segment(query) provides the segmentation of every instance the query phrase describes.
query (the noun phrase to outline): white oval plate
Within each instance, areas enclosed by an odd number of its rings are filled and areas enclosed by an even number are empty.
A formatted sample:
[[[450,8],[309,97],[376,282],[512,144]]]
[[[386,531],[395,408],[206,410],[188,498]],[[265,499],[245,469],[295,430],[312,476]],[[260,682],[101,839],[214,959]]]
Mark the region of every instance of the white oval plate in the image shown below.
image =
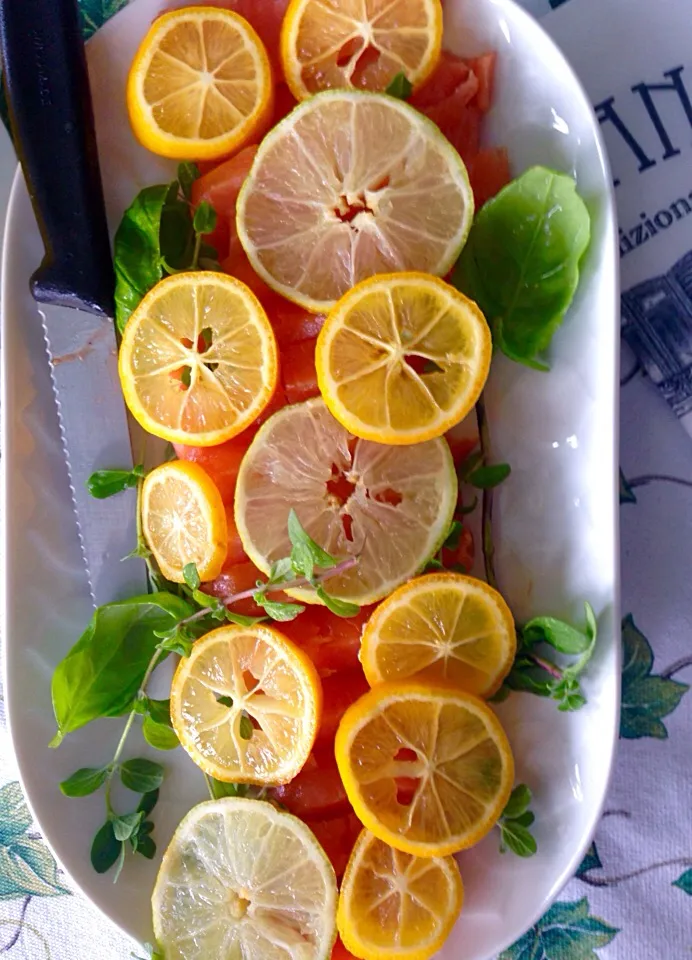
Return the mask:
[[[461,54],[499,51],[497,94],[487,127],[488,140],[508,147],[515,174],[537,162],[574,174],[593,217],[593,237],[576,300],[553,345],[551,373],[541,374],[497,358],[489,391],[489,409],[496,456],[511,463],[514,472],[497,494],[499,576],[518,619],[533,613],[551,613],[581,620],[583,599],[589,598],[600,618],[599,648],[585,681],[589,704],[576,714],[559,714],[553,703],[514,693],[500,708],[517,757],[517,778],[533,787],[539,854],[529,861],[498,853],[497,832],[460,858],[467,894],[464,913],[440,956],[449,960],[487,960],[515,940],[538,918],[574,872],[594,830],[605,795],[617,732],[619,675],[616,477],[617,275],[614,218],[609,172],[592,109],[568,64],[541,28],[510,0],[446,0],[445,45]],[[88,897],[113,921],[141,942],[151,938],[149,900],[158,863],[130,856],[118,885],[93,873],[89,860],[90,840],[104,818],[102,795],[76,800],[62,797],[57,784],[79,766],[99,766],[111,756],[123,723],[104,720],[72,735],[58,751],[47,748],[55,729],[50,700],[51,671],[83,630],[91,612],[72,510],[39,318],[28,292],[28,278],[43,253],[22,178],[16,178],[7,225],[2,308],[4,441],[5,598],[6,695],[9,721],[26,794],[45,835],[57,857]],[[136,0],[104,27],[88,45],[102,168],[112,229],[140,187],[170,178],[173,167],[142,150],[131,135],[124,106],[125,77],[133,52],[153,17],[170,5],[166,0]],[[169,771],[155,815],[159,853],[188,809],[206,796],[202,777],[180,749],[163,757]],[[136,735],[129,746],[130,752],[146,752]]]

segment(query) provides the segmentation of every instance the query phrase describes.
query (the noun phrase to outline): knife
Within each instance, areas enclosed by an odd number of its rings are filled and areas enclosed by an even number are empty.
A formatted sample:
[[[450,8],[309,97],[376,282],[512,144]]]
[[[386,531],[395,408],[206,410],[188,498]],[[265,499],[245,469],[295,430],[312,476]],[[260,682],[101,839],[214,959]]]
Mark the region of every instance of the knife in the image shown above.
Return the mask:
[[[44,326],[60,427],[90,591],[95,605],[147,592],[144,562],[138,558],[122,560],[136,545],[136,491],[132,489],[105,500],[92,499],[86,488],[87,478],[97,469],[133,467],[127,414],[119,384],[114,316],[114,278],[86,62],[76,0],[0,0],[0,45],[13,134],[45,248],[45,257],[29,282]]]

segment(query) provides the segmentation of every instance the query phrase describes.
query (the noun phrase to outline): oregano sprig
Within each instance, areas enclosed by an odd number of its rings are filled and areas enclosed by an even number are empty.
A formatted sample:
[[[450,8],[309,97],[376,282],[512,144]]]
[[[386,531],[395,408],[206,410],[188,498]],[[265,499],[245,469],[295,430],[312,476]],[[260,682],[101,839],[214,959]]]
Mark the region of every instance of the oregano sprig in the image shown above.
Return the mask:
[[[537,842],[529,830],[535,820],[535,815],[529,809],[532,797],[531,789],[525,784],[520,784],[514,788],[499,820],[497,825],[500,831],[500,852],[504,854],[508,850],[523,858],[532,857],[537,851]]]

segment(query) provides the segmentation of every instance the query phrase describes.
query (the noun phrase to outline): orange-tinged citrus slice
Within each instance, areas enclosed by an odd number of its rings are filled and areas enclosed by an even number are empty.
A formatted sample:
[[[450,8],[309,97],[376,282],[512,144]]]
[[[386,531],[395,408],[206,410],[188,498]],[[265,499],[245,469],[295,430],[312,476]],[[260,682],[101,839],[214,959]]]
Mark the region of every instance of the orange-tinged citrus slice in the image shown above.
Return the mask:
[[[256,32],[244,18],[229,10],[202,6],[172,10],[155,20],[141,43],[130,69],[127,86],[127,106],[134,133],[143,145],[155,153],[176,159],[211,160],[222,157],[243,145],[267,122],[272,109],[273,83],[268,55]]]
[[[272,562],[291,553],[287,529],[289,511],[294,508],[303,527],[317,544],[337,559],[358,558],[354,566],[324,583],[330,595],[359,604],[372,604],[420,570],[439,547],[447,533],[456,503],[457,483],[450,451],[444,438],[406,447],[388,447],[354,438],[333,418],[319,397],[278,411],[261,427],[242,461],[235,492],[235,520],[245,551],[256,566],[268,574]],[[287,591],[303,602],[320,602],[311,587]]]
[[[168,960],[288,960],[329,960],[336,933],[336,879],[332,867],[312,832],[300,820],[265,801],[235,797],[198,803],[180,823],[162,859],[152,897],[153,926],[157,947]]]
[[[423,857],[444,856],[474,845],[488,833],[502,813],[511,792],[514,772],[513,758],[506,735],[490,707],[473,695],[433,684],[406,682],[380,684],[349,707],[342,719],[334,742],[337,763],[348,798],[362,824],[382,841],[402,851]]]
[[[143,483],[142,496],[142,533],[164,576],[175,582],[184,583],[183,567],[194,562],[202,581],[212,580],[220,573],[227,551],[227,526],[225,509],[220,493],[206,471],[195,462],[173,461],[161,465],[149,473]]]
[[[403,73],[414,88],[425,82],[438,61],[442,41],[443,21],[441,0],[321,0],[291,0],[284,19],[281,37],[281,55],[286,80],[294,96],[300,100],[327,88],[356,88],[384,92],[397,74]]]
[[[497,691],[513,662],[516,651],[516,633],[511,611],[499,593],[483,581],[456,573],[433,573],[409,581],[384,600],[371,616],[363,634],[360,655],[366,677],[371,686],[387,681],[399,681],[409,679],[447,683],[473,694],[486,697]]]
[[[364,439],[386,444],[412,444],[440,436],[466,416],[478,399],[488,376],[492,351],[491,332],[477,304],[437,277],[415,272],[378,276],[365,280],[343,296],[331,310],[317,339],[316,366],[319,388],[330,411],[349,431]]]
[[[127,322],[119,354],[119,373],[125,400],[134,417],[149,432],[172,442],[196,446],[212,446],[234,437],[248,426],[269,403],[277,382],[277,347],[272,329],[262,306],[249,288],[229,275],[207,271],[176,274],[161,281],[143,299]]]
[[[181,660],[172,683],[170,712],[173,726],[182,745],[204,772],[221,781],[277,785],[288,782],[300,771],[310,752],[316,735],[321,707],[321,682],[309,657],[277,630],[262,624],[247,627],[235,625],[220,627],[196,642],[190,656]]]
[[[314,312],[325,312],[351,287],[374,274],[416,270],[444,276],[454,264],[466,240],[474,212],[473,196],[462,159],[433,123],[409,105],[390,96],[359,91],[325,91],[301,103],[263,139],[237,202],[238,235],[255,271],[276,291]]]
[[[463,883],[454,857],[421,858],[395,849],[364,829],[360,835],[351,854],[340,888],[337,917],[339,935],[347,949],[357,957],[366,957],[370,960],[429,960],[444,943],[461,911],[463,900]]]

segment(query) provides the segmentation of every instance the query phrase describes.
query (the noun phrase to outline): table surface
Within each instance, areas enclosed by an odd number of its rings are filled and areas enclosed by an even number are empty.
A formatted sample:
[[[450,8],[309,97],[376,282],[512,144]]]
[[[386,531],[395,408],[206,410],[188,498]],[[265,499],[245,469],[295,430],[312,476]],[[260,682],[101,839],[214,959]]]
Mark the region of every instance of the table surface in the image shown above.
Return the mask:
[[[692,442],[627,348],[623,347],[621,401],[621,537],[624,665],[621,742],[605,812],[594,843],[577,874],[539,924],[503,954],[500,960],[683,960],[692,948],[692,805],[689,800],[692,777],[692,701],[687,684],[692,682],[692,538],[688,535],[692,516]],[[70,881],[57,867],[30,820],[19,787],[0,698],[0,953],[14,960],[88,960],[126,960],[136,948],[70,888]],[[5,209],[16,162],[9,137],[0,128],[0,212]],[[524,0],[524,5],[538,16],[551,10],[550,0]],[[97,6],[118,9],[118,1]],[[0,239],[4,228],[4,213],[0,220]],[[552,0],[553,8],[566,0]]]

